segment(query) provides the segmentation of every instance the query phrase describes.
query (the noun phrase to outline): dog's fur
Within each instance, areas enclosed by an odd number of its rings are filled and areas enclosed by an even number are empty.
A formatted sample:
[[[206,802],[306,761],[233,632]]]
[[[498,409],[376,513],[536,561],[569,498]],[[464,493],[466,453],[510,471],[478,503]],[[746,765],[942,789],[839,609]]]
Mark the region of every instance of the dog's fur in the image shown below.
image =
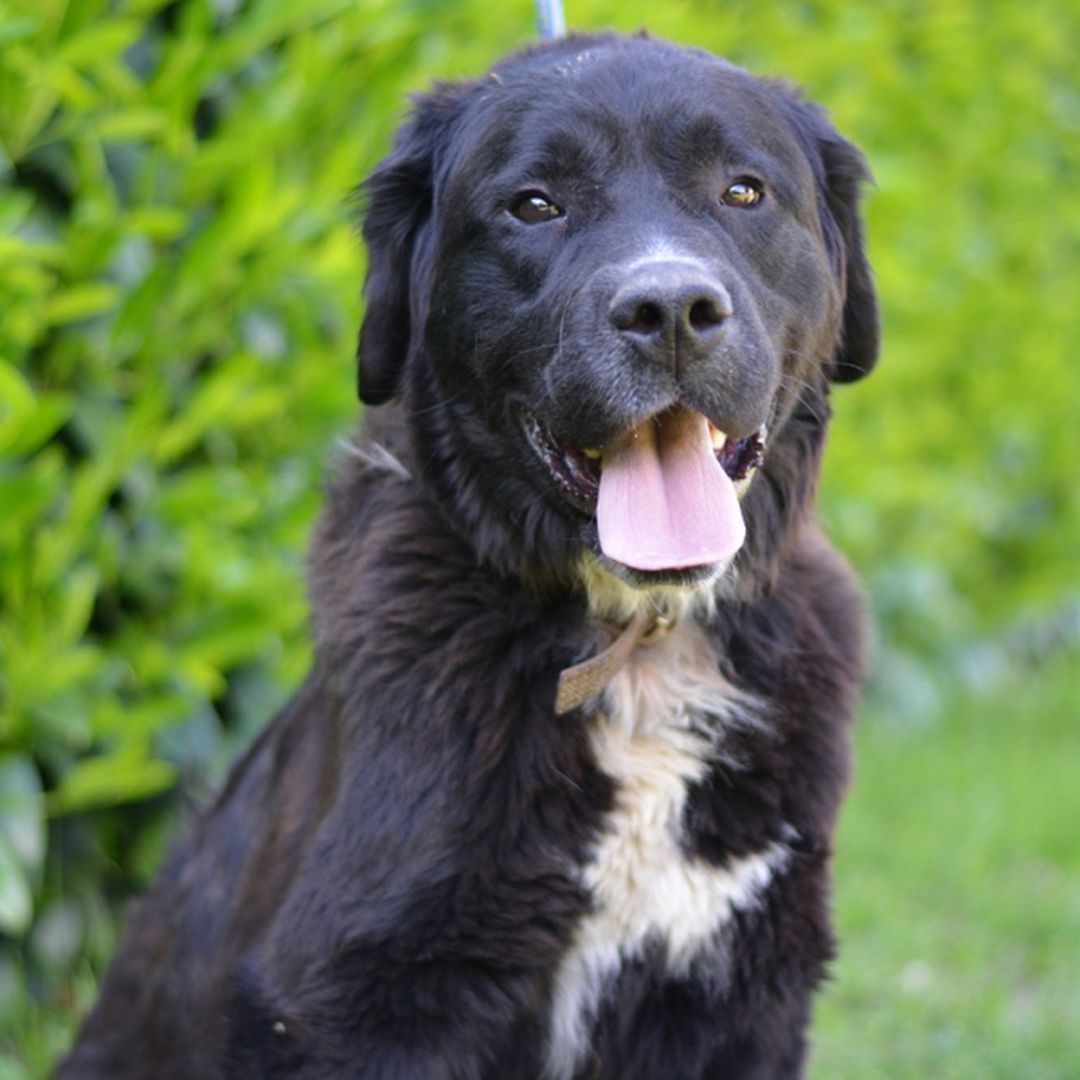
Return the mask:
[[[442,85],[418,100],[393,149],[366,184],[369,267],[360,354],[360,395],[373,406],[333,485],[313,546],[316,664],[304,687],[235,769],[223,794],[134,911],[97,1006],[59,1075],[64,1078],[571,1078],[786,1078],[801,1074],[812,992],[832,951],[828,912],[830,842],[848,771],[848,727],[860,673],[860,605],[849,573],[810,518],[833,382],[861,377],[877,358],[877,311],[856,208],[864,161],[815,108],[781,84],[759,80],[706,54],[646,38],[598,35],[538,46],[504,60],[483,80]],[[697,410],[734,437],[768,424],[768,448],[741,501],[748,539],[732,562],[693,573],[637,573],[599,554],[595,518],[565,494],[522,430],[523,408],[566,446],[599,447],[675,402]],[[675,263],[722,285],[732,302],[717,345],[658,364],[607,317],[613,289],[643,266],[664,276]],[[664,640],[640,646],[600,695],[558,718],[553,707],[558,674],[608,641],[601,621],[623,622],[653,604],[677,619]],[[723,204],[718,195],[741,173],[764,177],[767,200],[751,210]],[[531,225],[514,216],[515,198],[542,188],[566,213]]]

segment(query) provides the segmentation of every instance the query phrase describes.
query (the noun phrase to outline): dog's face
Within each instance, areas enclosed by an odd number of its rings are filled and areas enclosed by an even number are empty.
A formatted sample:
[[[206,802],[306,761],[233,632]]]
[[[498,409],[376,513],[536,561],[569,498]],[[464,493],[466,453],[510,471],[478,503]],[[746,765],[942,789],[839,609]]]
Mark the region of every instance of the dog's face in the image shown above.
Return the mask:
[[[574,38],[508,59],[483,82],[442,86],[420,103],[392,153],[369,180],[367,313],[360,346],[360,395],[372,405],[401,394],[434,486],[465,525],[477,500],[505,523],[505,536],[556,573],[588,550],[621,579],[635,586],[711,581],[744,545],[764,553],[763,531],[795,512],[775,490],[794,453],[812,472],[799,485],[799,504],[809,498],[820,440],[808,439],[807,425],[823,429],[829,381],[856,378],[871,368],[877,352],[876,308],[855,206],[863,161],[811,105],[711,56],[647,38]],[[753,485],[755,472],[776,463],[776,483]]]

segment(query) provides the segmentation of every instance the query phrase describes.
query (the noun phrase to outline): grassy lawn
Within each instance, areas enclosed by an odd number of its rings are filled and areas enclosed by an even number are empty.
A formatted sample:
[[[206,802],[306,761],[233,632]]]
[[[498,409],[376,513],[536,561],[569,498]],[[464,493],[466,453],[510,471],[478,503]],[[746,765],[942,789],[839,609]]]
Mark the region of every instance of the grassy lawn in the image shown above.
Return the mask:
[[[845,810],[838,845],[836,906],[842,946],[832,985],[818,1007],[812,1080],[895,1078],[964,1080],[1066,1078],[1080,1077],[1080,744],[1080,681],[1076,655],[1061,656],[988,696],[956,696],[940,719],[922,729],[889,727],[866,716],[857,735],[857,779]]]

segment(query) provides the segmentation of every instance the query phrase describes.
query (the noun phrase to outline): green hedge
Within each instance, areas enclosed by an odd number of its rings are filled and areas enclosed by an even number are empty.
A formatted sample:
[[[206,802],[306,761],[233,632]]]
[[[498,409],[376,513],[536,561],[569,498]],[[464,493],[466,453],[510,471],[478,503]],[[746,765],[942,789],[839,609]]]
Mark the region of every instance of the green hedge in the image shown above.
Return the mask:
[[[383,151],[407,93],[436,76],[471,74],[534,33],[531,4],[425,0],[10,0],[0,7],[0,1025],[0,1078],[40,1074],[88,994],[114,934],[115,900],[146,879],[158,861],[179,786],[200,795],[300,677],[308,660],[303,554],[327,459],[356,418],[352,363],[364,254],[357,243],[349,191]],[[785,73],[830,106],[838,124],[868,151],[879,185],[867,201],[871,246],[884,301],[886,349],[878,374],[841,393],[823,497],[828,527],[867,578],[879,619],[876,697],[887,714],[908,721],[932,715],[939,685],[958,677],[984,681],[1078,631],[1080,512],[1076,481],[1079,201],[1080,21],[1071,0],[1028,6],[957,1],[853,7],[842,0],[641,4],[570,0],[572,25],[640,27],[719,51],[761,73]]]

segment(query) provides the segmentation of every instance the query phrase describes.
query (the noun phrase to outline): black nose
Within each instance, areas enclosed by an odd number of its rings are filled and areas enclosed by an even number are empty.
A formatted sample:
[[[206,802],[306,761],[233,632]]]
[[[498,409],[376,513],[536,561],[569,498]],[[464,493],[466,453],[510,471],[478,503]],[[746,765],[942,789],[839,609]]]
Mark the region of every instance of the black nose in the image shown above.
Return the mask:
[[[610,303],[609,313],[612,324],[623,338],[630,341],[648,358],[676,369],[683,364],[703,359],[711,353],[717,342],[725,321],[733,314],[730,296],[720,283],[711,279],[701,268],[682,262],[653,262],[640,267],[619,287]]]

